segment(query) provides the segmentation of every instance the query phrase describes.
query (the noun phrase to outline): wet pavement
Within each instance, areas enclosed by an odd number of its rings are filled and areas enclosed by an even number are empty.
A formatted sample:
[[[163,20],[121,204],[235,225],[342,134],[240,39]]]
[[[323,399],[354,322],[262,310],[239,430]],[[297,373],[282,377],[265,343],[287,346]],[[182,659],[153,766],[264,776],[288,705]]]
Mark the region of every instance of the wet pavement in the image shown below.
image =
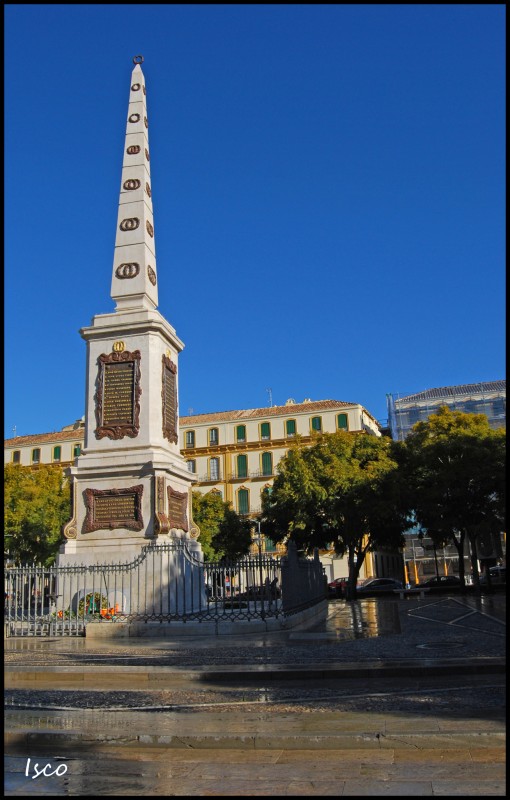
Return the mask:
[[[504,772],[505,720],[505,595],[480,598],[441,595],[420,600],[381,599],[330,603],[328,619],[310,630],[273,634],[178,640],[126,640],[116,643],[75,640],[6,640],[6,795],[47,794],[231,795],[464,794],[505,795]],[[33,778],[33,764],[48,764],[46,773]],[[61,763],[66,769],[47,778]]]

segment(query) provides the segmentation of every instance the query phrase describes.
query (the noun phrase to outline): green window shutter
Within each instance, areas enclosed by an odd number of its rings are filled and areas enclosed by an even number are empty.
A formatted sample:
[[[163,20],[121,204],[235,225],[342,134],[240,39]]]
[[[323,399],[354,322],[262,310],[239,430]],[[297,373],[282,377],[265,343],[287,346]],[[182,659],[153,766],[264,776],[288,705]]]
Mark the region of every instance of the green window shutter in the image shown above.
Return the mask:
[[[262,473],[265,477],[272,474],[272,454],[269,452],[264,452],[262,455]]]
[[[61,447],[56,445],[53,449],[53,460],[56,461],[60,461],[61,459]]]
[[[237,455],[237,477],[242,478],[247,478],[247,455]]]
[[[344,430],[348,430],[348,419],[347,414],[343,413],[339,414],[337,418],[338,422],[338,428]]]
[[[311,422],[312,428],[312,430],[319,431],[321,430],[321,418],[319,417],[314,417]]]
[[[269,439],[270,437],[270,424],[269,422],[265,422],[261,424],[261,438],[264,439]]]
[[[242,442],[246,441],[246,427],[243,425],[239,425],[236,429],[236,439],[238,442]]]
[[[74,446],[73,451],[73,457],[77,457],[80,456],[81,452],[81,446],[82,445],[78,444]]]
[[[296,424],[295,420],[286,420],[286,435],[289,436],[295,435],[296,431]]]
[[[240,489],[238,492],[238,500],[239,514],[249,514],[249,494],[248,490],[244,489]]]
[[[266,536],[264,537],[265,541],[265,552],[274,552],[276,551],[276,547],[275,543],[268,537]]]
[[[34,449],[32,452],[32,459],[33,463],[39,463],[40,459],[40,449]]]

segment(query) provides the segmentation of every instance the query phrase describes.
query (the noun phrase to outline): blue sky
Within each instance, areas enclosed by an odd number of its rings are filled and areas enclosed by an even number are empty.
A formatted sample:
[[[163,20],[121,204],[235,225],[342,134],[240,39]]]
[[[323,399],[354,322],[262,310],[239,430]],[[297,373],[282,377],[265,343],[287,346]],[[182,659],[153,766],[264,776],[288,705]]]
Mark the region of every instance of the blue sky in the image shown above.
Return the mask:
[[[84,414],[86,349],[78,330],[115,306],[109,295],[132,57],[144,54],[160,308],[186,345],[180,361],[180,414],[260,407],[308,397],[362,403],[377,419],[386,419],[386,394],[504,378],[505,304],[505,9],[503,5],[6,5],[5,9],[5,437],[57,430]]]

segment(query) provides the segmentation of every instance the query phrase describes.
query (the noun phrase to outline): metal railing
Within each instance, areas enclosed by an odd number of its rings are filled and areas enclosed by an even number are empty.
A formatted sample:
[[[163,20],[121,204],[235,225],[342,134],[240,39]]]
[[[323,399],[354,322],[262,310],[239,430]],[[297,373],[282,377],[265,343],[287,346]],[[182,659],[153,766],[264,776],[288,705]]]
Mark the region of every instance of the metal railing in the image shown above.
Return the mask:
[[[47,567],[35,564],[9,567],[5,570],[5,601],[4,620],[6,636],[83,636],[89,622],[115,623],[134,622],[239,621],[288,615],[324,600],[325,588],[322,565],[318,559],[298,559],[291,555],[281,558],[263,554],[246,557],[235,563],[206,562],[189,550],[185,541],[177,540],[169,544],[146,546],[134,561],[123,564],[119,563]]]

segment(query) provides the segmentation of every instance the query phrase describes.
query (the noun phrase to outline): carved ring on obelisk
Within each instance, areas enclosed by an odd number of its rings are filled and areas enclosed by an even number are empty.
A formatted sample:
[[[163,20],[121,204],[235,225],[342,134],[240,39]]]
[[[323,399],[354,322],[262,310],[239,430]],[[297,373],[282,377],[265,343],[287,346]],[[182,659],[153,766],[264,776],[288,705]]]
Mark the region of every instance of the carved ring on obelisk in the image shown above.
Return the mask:
[[[138,83],[134,83],[131,87],[132,91],[136,91],[140,90],[140,84]]]
[[[140,114],[136,113],[132,113],[128,118],[130,123],[135,123],[139,121],[140,119]]]
[[[144,58],[142,55],[138,55],[134,57],[133,58],[133,62],[135,65],[140,64],[141,64],[144,62]]]
[[[134,230],[138,228],[139,224],[139,219],[135,217],[131,218],[127,218],[121,221],[119,228],[124,232]]]
[[[119,265],[116,269],[115,274],[117,278],[122,279],[128,279],[135,278],[139,273],[140,268],[138,263],[134,262],[128,263],[123,263]]]

